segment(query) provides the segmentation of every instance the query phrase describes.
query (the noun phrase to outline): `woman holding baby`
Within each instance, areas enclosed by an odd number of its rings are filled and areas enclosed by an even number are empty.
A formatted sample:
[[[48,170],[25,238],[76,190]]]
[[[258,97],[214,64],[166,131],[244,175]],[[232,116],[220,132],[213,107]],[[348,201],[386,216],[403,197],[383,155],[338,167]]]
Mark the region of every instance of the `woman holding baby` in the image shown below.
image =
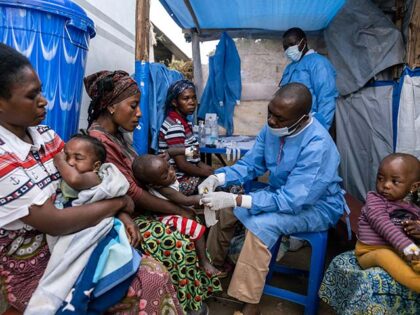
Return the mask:
[[[126,177],[130,185],[128,195],[133,199],[136,209],[136,220],[142,236],[141,249],[145,254],[153,257],[165,265],[171,275],[172,282],[177,290],[179,301],[185,311],[191,314],[207,314],[207,308],[203,301],[214,292],[221,290],[220,283],[216,275],[208,275],[200,267],[193,241],[181,233],[157,220],[154,214],[177,214],[183,217],[192,218],[193,214],[190,209],[184,209],[169,201],[161,199],[152,195],[139,184],[134,177],[132,169],[133,160],[137,155],[132,146],[129,135],[137,126],[141,115],[139,107],[140,93],[135,81],[125,71],[100,71],[85,78],[86,91],[92,100],[89,109],[89,115],[88,119],[89,127],[88,131],[90,135],[98,139],[105,145],[107,152],[107,162],[114,163]]]
[[[105,218],[114,216],[120,211],[131,213],[135,210],[130,197],[113,198],[75,207],[70,207],[60,210],[55,207],[53,200],[61,177],[53,163],[53,157],[62,151],[64,143],[57,134],[46,126],[39,125],[45,117],[47,102],[42,93],[41,82],[27,58],[7,45],[0,44],[0,234],[0,300],[8,303],[8,313],[19,314],[23,313],[45,270],[50,258],[50,253],[46,240],[46,235],[64,235],[80,231],[96,225]],[[124,299],[109,312],[116,314],[137,314],[142,311],[149,313],[159,313],[164,309],[169,314],[183,314],[168,274],[163,266],[150,257],[144,256],[139,269],[133,279]]]

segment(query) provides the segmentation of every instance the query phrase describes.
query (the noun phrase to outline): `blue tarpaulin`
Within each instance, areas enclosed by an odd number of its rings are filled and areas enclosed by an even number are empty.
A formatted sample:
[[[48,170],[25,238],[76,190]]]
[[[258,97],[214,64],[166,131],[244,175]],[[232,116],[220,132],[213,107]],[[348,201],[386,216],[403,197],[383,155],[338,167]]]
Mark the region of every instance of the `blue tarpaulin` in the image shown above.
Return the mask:
[[[253,29],[277,31],[283,31],[293,27],[299,27],[307,31],[317,31],[325,28],[344,4],[346,0],[236,0],[214,0],[210,1],[196,0],[191,0],[187,1],[191,4],[191,11],[187,8],[186,1],[174,0],[159,0],[177,24],[183,29],[194,29],[198,27],[203,30],[216,29],[220,29],[224,30],[231,29]],[[193,16],[195,14],[198,24],[196,26]]]
[[[66,141],[77,131],[78,127],[84,74],[90,38],[95,37],[95,31],[93,21],[89,19],[83,9],[69,0],[0,0],[0,42],[7,44],[28,57],[43,84],[43,94],[48,102],[46,118],[41,122],[52,128]]]
[[[165,65],[158,63],[150,63],[142,61],[136,61],[136,72],[135,77],[141,89],[142,94],[140,108],[141,106],[142,116],[140,122],[140,128],[136,129],[133,135],[133,144],[138,154],[143,154],[147,153],[149,148],[158,151],[158,140],[159,130],[165,118],[166,114],[165,101],[168,88],[172,82],[183,78],[182,74],[177,71],[168,69]]]
[[[133,144],[134,148],[139,155],[148,153],[149,139],[148,141],[149,121],[149,114],[148,99],[150,76],[150,63],[145,61],[135,61],[135,79],[139,86],[141,92],[140,107],[142,114],[140,119],[139,126],[134,130],[133,135]]]
[[[204,119],[206,113],[216,113],[219,118],[219,124],[225,128],[228,136],[233,135],[233,120],[234,106],[239,102],[241,94],[241,85],[240,58],[234,42],[226,33],[223,33],[219,42],[216,48],[215,54],[209,58],[209,75],[207,83],[201,98],[201,102],[197,116]]]
[[[166,116],[166,111],[165,102],[168,88],[172,82],[182,79],[184,78],[181,73],[175,70],[171,70],[159,63],[152,63],[150,66],[149,97],[149,123],[151,142],[149,147],[156,151],[158,150],[158,142],[159,130]]]

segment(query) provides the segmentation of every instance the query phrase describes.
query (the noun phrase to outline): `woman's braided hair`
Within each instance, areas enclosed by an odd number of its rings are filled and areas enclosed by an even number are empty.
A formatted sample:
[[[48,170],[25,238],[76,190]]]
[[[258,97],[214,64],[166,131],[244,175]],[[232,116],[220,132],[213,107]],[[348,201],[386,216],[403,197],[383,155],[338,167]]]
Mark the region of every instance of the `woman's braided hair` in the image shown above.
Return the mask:
[[[140,93],[138,86],[134,79],[126,72],[121,70],[115,71],[102,71],[89,75],[84,80],[85,90],[92,100],[88,109],[88,124],[89,126],[105,112],[108,106],[121,102],[129,97]]]
[[[91,101],[88,108],[88,128],[90,127],[94,120],[95,121],[106,109],[106,107],[104,107],[100,106],[103,95],[107,92],[112,91],[113,87],[114,87],[112,79],[112,77],[106,77],[98,81],[97,86],[98,84],[98,90],[97,94]]]

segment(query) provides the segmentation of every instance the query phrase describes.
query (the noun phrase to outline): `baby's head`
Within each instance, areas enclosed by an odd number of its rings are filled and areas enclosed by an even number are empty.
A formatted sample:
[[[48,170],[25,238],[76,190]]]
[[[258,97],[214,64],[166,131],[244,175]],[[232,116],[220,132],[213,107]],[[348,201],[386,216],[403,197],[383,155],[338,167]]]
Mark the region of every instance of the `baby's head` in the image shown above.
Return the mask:
[[[132,166],[133,173],[135,178],[142,183],[148,185],[165,187],[169,186],[176,181],[176,174],[173,168],[167,160],[157,155],[146,154],[136,157],[134,160]]]
[[[376,188],[377,192],[389,201],[395,201],[403,199],[411,192],[417,195],[417,192],[420,187],[420,161],[412,155],[403,153],[393,153],[384,158],[381,162],[377,173]]]
[[[106,159],[106,150],[103,144],[97,139],[88,135],[75,134],[64,146],[64,151],[66,158],[67,163],[72,166],[80,173],[90,172],[93,171],[97,172]]]

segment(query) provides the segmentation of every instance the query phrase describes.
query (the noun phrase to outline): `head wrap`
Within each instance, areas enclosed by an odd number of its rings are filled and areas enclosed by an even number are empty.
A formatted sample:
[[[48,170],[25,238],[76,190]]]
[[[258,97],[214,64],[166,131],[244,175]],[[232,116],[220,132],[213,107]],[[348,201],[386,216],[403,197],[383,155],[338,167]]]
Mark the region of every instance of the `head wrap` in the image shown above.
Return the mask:
[[[118,70],[113,72],[109,71],[101,71],[90,75],[85,78],[84,81],[85,88],[87,93],[95,103],[96,111],[100,112],[108,106],[121,102],[129,97],[140,93],[136,82],[132,79],[126,71]]]
[[[173,83],[172,83],[168,89],[165,105],[166,104],[167,109],[168,108],[172,105],[172,101],[178,97],[181,93],[187,89],[193,89],[195,92],[195,86],[192,81],[186,80],[179,80]]]

